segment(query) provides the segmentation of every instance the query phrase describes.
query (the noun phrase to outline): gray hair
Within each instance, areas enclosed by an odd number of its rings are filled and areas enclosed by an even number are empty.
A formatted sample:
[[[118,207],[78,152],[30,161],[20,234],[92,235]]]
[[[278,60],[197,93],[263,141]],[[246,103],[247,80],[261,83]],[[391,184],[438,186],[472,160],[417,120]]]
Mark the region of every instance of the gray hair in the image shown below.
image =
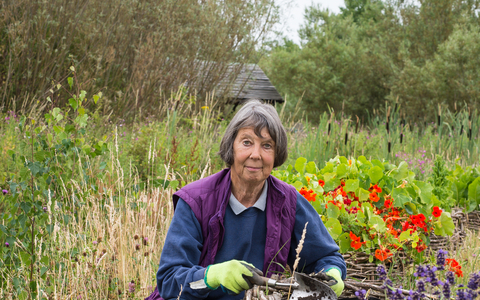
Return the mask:
[[[286,160],[288,156],[288,152],[287,148],[288,144],[286,132],[275,109],[272,105],[260,102],[259,100],[248,100],[235,115],[228,126],[220,144],[220,149],[218,153],[229,168],[234,162],[233,147],[234,141],[240,129],[248,127],[253,127],[256,135],[261,137],[261,130],[266,127],[275,144],[275,148],[274,167],[281,166]]]

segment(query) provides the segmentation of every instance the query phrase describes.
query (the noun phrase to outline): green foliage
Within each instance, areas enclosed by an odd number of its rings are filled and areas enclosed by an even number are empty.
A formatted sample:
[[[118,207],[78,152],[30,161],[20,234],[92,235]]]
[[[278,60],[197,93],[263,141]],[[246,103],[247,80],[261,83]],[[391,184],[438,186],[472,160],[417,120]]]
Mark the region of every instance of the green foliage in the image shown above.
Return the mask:
[[[437,156],[435,160],[431,176],[428,181],[432,184],[433,188],[432,192],[437,198],[441,204],[440,206],[446,208],[444,209],[450,210],[455,206],[455,202],[452,196],[453,194],[452,190],[450,189],[450,185],[447,179],[449,175],[448,169],[446,168],[444,159],[440,156]]]
[[[277,20],[277,14],[273,1],[267,0],[199,1],[189,0],[143,1],[139,3],[133,0],[89,1],[87,6],[83,1],[60,1],[21,0],[3,2],[0,28],[6,29],[0,35],[0,73],[5,84],[0,87],[1,102],[5,104],[4,109],[19,109],[25,100],[27,106],[42,109],[44,103],[35,104],[37,98],[43,99],[46,94],[56,106],[64,106],[67,93],[55,91],[56,81],[61,78],[60,83],[72,87],[72,80],[65,71],[72,65],[83,70],[76,75],[88,94],[101,89],[104,93],[101,109],[106,115],[113,111],[116,116],[133,118],[142,113],[155,114],[160,103],[167,102],[171,92],[188,82],[189,92],[203,96],[214,89],[221,80],[228,82],[239,73],[244,63],[250,62],[255,53],[255,49]]]
[[[276,87],[290,99],[301,99],[302,106],[311,120],[316,121],[319,113],[332,110],[350,115],[367,116],[374,109],[382,109],[384,101],[400,104],[405,119],[419,122],[436,120],[436,116],[428,113],[437,109],[439,104],[454,110],[456,105],[479,109],[479,88],[477,83],[479,75],[479,25],[476,10],[480,4],[477,0],[470,1],[458,0],[427,0],[416,4],[399,0],[389,1],[347,0],[339,15],[313,5],[306,10],[304,26],[298,31],[302,41],[299,46],[275,47],[260,63]]]
[[[10,273],[23,268],[24,276],[12,278],[22,284],[15,284],[16,295],[20,297],[26,292],[34,299],[38,293],[36,281],[40,278],[45,279],[46,271],[52,268],[50,260],[55,239],[52,235],[55,225],[52,221],[52,213],[58,209],[62,210],[58,216],[62,223],[68,224],[71,218],[79,218],[77,209],[86,204],[84,197],[89,196],[79,191],[80,187],[90,187],[92,194],[98,190],[97,181],[105,175],[103,171],[91,172],[92,166],[105,163],[102,157],[109,150],[106,143],[87,136],[85,130],[89,117],[83,105],[92,100],[84,90],[72,95],[70,102],[72,110],[53,109],[45,115],[43,121],[23,117],[19,118],[17,147],[7,150],[8,168],[4,184],[9,187],[7,194],[2,197],[2,204],[6,205],[0,215],[2,222],[0,240],[2,244],[8,243],[9,247],[3,247],[0,259],[1,276],[6,279]],[[66,199],[60,196],[65,190],[72,191],[71,199]],[[2,287],[7,283],[2,280]],[[69,85],[73,87],[73,81]]]

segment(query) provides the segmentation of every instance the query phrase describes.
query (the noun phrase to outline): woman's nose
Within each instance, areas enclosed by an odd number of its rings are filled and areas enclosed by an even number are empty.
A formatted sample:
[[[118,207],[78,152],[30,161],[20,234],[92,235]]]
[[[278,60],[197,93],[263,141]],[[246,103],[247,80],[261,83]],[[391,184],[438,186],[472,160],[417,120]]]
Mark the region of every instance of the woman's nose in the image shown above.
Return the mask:
[[[252,159],[261,159],[261,155],[260,153],[261,149],[260,146],[255,145],[252,149],[252,151],[250,157]]]

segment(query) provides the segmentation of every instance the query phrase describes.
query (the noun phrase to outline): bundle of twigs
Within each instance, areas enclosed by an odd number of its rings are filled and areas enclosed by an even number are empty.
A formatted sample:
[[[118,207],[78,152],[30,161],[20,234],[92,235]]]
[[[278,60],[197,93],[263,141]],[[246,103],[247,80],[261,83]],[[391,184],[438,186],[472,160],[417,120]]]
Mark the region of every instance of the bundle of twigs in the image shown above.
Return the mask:
[[[467,214],[467,219],[465,223],[466,227],[471,230],[473,230],[480,231],[480,211],[474,211]]]
[[[341,297],[344,298],[355,298],[355,291],[362,290],[360,289],[370,290],[369,295],[377,298],[384,299],[385,297],[384,291],[382,288],[383,282],[379,280],[376,271],[377,267],[377,263],[370,262],[370,258],[374,253],[369,254],[362,252],[351,252],[349,253],[343,254],[347,267],[347,277],[345,281],[345,289]],[[387,267],[391,269],[389,277],[402,276],[404,267],[402,262],[403,252],[397,252],[395,256],[390,261],[386,263]]]

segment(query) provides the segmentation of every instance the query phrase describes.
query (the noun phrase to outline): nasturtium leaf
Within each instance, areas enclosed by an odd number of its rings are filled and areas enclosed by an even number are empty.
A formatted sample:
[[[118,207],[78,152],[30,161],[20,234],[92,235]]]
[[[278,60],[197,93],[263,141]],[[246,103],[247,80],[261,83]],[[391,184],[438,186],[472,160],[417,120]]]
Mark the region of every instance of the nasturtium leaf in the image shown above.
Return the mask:
[[[331,218],[327,220],[327,221],[325,224],[326,227],[332,237],[332,238],[336,240],[342,232],[342,227],[340,223],[337,219]]]
[[[295,165],[295,170],[301,174],[302,175],[304,174],[305,170],[305,166],[307,162],[307,159],[303,157],[300,157],[296,160]]]
[[[348,233],[344,232],[346,233],[341,234],[336,240],[340,248],[340,252],[343,253],[344,253],[348,252],[351,248],[351,240]]]
[[[367,160],[365,156],[359,156],[357,160],[359,162],[362,164],[366,164],[371,165],[373,164]]]
[[[383,175],[383,171],[380,167],[376,166],[373,166],[368,172],[369,177],[370,177],[372,183],[375,184],[382,179]]]
[[[340,163],[347,164],[348,164],[348,159],[346,157],[342,156],[338,157],[338,158],[340,162]]]
[[[381,217],[377,215],[370,215],[369,219],[370,227],[374,229],[379,232],[383,232],[382,233],[386,231],[386,228],[385,223]]]
[[[321,174],[330,173],[332,173],[334,169],[334,165],[330,162],[327,162],[325,166],[321,171]]]
[[[344,190],[346,192],[355,192],[359,187],[359,180],[357,179],[348,179],[347,181],[346,179]]]
[[[328,192],[329,191],[331,191],[338,187],[340,184],[340,179],[336,178],[333,178],[329,180],[330,181],[325,180],[324,190]]]
[[[315,209],[318,214],[321,214],[323,211],[323,206],[322,208],[323,204],[320,201],[316,200],[318,201],[314,201],[310,202],[310,203],[314,209]]]
[[[432,192],[433,188],[430,183],[419,181],[414,181],[414,184],[418,187],[419,191],[417,191],[417,195],[418,193],[421,200],[422,200],[423,204],[430,205],[432,202]]]
[[[361,201],[365,201],[369,199],[369,195],[370,193],[369,191],[362,188],[360,188],[358,194],[359,200]]]
[[[308,162],[305,168],[305,171],[308,173],[314,174],[317,173],[317,168],[315,162],[311,161],[309,162]]]
[[[406,240],[411,240],[411,233],[412,229],[406,229],[408,230],[404,231],[399,235],[398,240],[401,242],[408,241]]]
[[[345,176],[347,172],[347,165],[342,163],[337,166],[337,168],[336,173],[338,178],[342,178],[345,177]]]
[[[384,165],[383,164],[380,160],[376,159],[375,159],[371,160],[371,161],[374,166],[377,166],[382,169],[383,172],[385,169]]]
[[[397,168],[391,171],[391,176],[398,181],[404,180],[408,175],[408,165],[405,161],[401,161]]]
[[[394,188],[392,192],[392,196],[394,200],[394,206],[399,207],[404,207],[405,203],[413,201],[412,200],[412,199],[409,195],[404,189],[400,188]]]
[[[340,210],[337,206],[330,202],[330,203],[327,204],[327,215],[329,218],[333,218],[337,219],[340,214]]]
[[[300,191],[303,186],[304,186],[302,182],[300,181],[296,181],[291,184],[298,190],[296,191]]]
[[[441,215],[435,223],[435,228],[434,233],[439,236],[453,235],[455,229],[455,225],[451,217],[451,213],[443,211]]]

